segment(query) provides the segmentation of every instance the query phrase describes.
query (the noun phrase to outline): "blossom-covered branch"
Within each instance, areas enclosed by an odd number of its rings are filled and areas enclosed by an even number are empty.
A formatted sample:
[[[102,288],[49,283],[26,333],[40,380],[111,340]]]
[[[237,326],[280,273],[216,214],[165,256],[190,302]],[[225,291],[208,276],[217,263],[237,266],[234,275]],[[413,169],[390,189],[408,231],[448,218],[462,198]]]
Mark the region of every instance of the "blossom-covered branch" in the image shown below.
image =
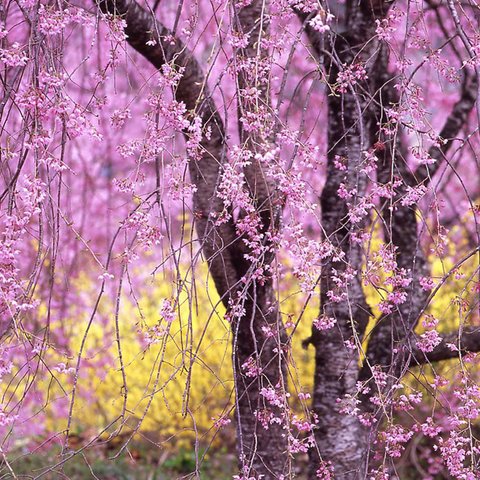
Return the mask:
[[[231,219],[218,224],[218,219],[224,209],[223,201],[216,195],[223,164],[226,160],[225,137],[223,122],[211,96],[201,67],[188,48],[155,18],[154,14],[141,7],[135,0],[102,0],[97,3],[104,13],[118,17],[124,22],[124,30],[128,43],[160,70],[166,64],[181,75],[174,94],[177,100],[184,103],[194,122],[195,118],[199,118],[201,127],[200,154],[199,158],[191,158],[189,164],[191,178],[196,187],[193,204],[193,215],[202,245],[202,249],[209,263],[211,273],[223,302],[227,305],[232,289],[237,288],[240,277],[239,266],[242,262],[242,254],[238,252],[241,244],[236,237],[235,229]],[[186,130],[187,141],[190,133]]]
[[[418,185],[425,184],[429,182],[443,163],[447,153],[450,149],[457,136],[468,120],[469,115],[476,103],[478,90],[478,80],[475,72],[464,69],[464,77],[459,98],[448,117],[439,135],[439,145],[433,145],[428,152],[428,157],[430,161],[423,164],[418,167],[414,174],[414,182]]]
[[[439,337],[438,344],[434,347],[432,351],[427,352],[423,349],[416,348],[412,350],[410,366],[412,367],[427,364],[433,362],[442,361],[457,358],[467,354],[480,352],[480,328],[476,327],[466,327],[456,332]]]

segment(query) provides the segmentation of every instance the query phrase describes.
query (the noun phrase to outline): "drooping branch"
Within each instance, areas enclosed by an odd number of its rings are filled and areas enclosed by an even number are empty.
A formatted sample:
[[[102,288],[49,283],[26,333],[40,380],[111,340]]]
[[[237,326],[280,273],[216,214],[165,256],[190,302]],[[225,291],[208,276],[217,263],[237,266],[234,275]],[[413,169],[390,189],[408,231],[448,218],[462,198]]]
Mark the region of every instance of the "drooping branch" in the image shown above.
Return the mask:
[[[246,149],[251,158],[248,165],[244,167],[245,176],[250,195],[262,222],[262,229],[265,233],[269,228],[276,229],[279,218],[279,211],[278,192],[272,179],[268,177],[267,167],[264,156],[270,154],[269,150],[273,149],[273,119],[270,96],[269,53],[268,49],[263,46],[268,39],[269,29],[268,2],[260,1],[254,1],[234,13],[234,23],[240,34],[248,37],[247,44],[242,48],[237,49],[236,56],[238,75],[237,102],[238,102],[240,138],[242,142],[242,148]],[[249,116],[262,116],[263,124],[260,128],[250,129],[245,128],[244,123]],[[269,158],[270,165],[276,159]]]
[[[411,358],[410,367],[418,366],[434,362],[457,358],[470,352],[480,352],[480,328],[476,327],[468,327],[459,332],[448,334],[442,337],[442,341],[430,352],[424,352],[417,348],[413,349],[411,353]]]
[[[401,348],[406,342],[411,343],[415,329],[428,297],[428,293],[419,286],[419,278],[427,274],[427,263],[421,247],[417,224],[417,216],[414,206],[403,205],[401,200],[407,193],[408,188],[427,184],[442,164],[457,135],[467,120],[468,116],[475,104],[477,87],[475,75],[467,73],[463,83],[461,95],[447,119],[439,137],[446,140],[440,147],[432,146],[428,153],[436,162],[432,165],[421,165],[413,175],[407,163],[408,154],[402,141],[402,128],[399,129],[396,140],[383,140],[380,132],[376,132],[377,138],[372,141],[384,141],[384,148],[380,155],[380,160],[377,173],[379,182],[385,184],[397,178],[402,181],[393,200],[393,206],[388,200],[385,204],[382,213],[385,241],[392,244],[396,249],[398,268],[410,272],[411,284],[406,290],[407,299],[403,304],[397,305],[392,313],[382,316],[370,336],[367,354],[368,361],[364,363],[360,376],[361,381],[370,378],[372,365],[390,369],[394,365],[396,375],[407,366],[403,362],[409,355],[409,348]],[[379,110],[376,114],[379,119],[385,117],[382,109],[398,104],[399,100],[398,94],[393,87],[393,74],[388,72],[388,57],[384,57],[383,65],[376,69],[375,89],[377,93],[377,104]]]
[[[249,252],[242,237],[238,233],[230,212],[228,221],[218,219],[225,209],[224,201],[217,196],[217,189],[226,160],[226,149],[223,123],[211,96],[201,67],[187,47],[147,11],[132,0],[102,0],[99,5],[103,12],[122,17],[126,24],[125,31],[128,43],[159,69],[167,63],[174,69],[182,69],[182,76],[174,92],[176,100],[184,102],[191,115],[201,117],[204,133],[201,142],[201,158],[192,158],[189,162],[190,176],[197,189],[192,200],[197,230],[213,279],[225,305],[231,312],[237,425],[237,443],[239,447],[239,462],[245,475],[268,479],[279,478],[284,475],[289,461],[284,455],[288,445],[281,425],[272,425],[269,429],[263,428],[254,413],[269,407],[260,393],[262,388],[284,384],[285,370],[282,347],[286,340],[284,329],[280,321],[271,278],[261,281],[249,278],[256,266],[255,262],[246,259],[244,254]],[[260,159],[255,158],[245,172],[253,208],[250,214],[260,214],[265,228],[274,227],[274,217],[271,202],[273,187],[267,182]],[[239,12],[240,24],[251,36],[251,44],[245,53],[257,61],[261,61],[253,47],[264,30],[258,26],[263,17],[264,2],[255,2]],[[241,139],[253,153],[264,153],[257,147],[266,141],[260,137],[246,135]],[[246,375],[244,366],[249,360],[256,363],[261,374],[256,378]],[[278,334],[273,338],[265,332],[270,329]],[[251,87],[246,80],[241,83],[241,88]],[[232,313],[236,306],[241,313]],[[265,262],[271,262],[271,255]],[[209,135],[204,134],[208,127]]]
[[[433,164],[425,164],[418,167],[414,175],[414,182],[418,185],[428,183],[433,177],[443,163],[447,154],[461,129],[464,127],[472,110],[475,105],[477,99],[478,85],[478,80],[476,74],[465,70],[464,77],[459,99],[455,104],[442,129],[439,135],[441,143],[440,147],[435,145],[430,148],[427,155],[433,160]]]
[[[238,425],[239,429],[239,457],[242,469],[248,468],[248,477],[271,479],[283,477],[288,470],[289,459],[284,456],[288,449],[288,441],[283,422],[272,424],[267,429],[259,423],[254,412],[269,412],[280,420],[284,414],[283,408],[269,404],[261,394],[262,389],[274,386],[287,402],[286,391],[286,366],[283,348],[286,344],[286,333],[280,317],[270,266],[275,257],[275,250],[270,238],[278,231],[281,211],[280,203],[276,202],[278,191],[269,173],[275,161],[274,142],[272,133],[273,119],[270,98],[269,50],[264,46],[269,34],[269,1],[255,0],[249,4],[239,9],[233,4],[233,27],[240,36],[247,39],[246,44],[235,50],[234,62],[237,72],[237,86],[238,122],[242,153],[247,160],[243,166],[246,187],[249,197],[249,205],[244,205],[238,219],[238,224],[251,222],[257,226],[253,233],[249,228],[243,233],[248,244],[249,271],[243,274],[246,301],[244,302],[245,314],[242,318],[235,319],[233,361],[237,371],[235,381]],[[262,373],[252,379],[243,366],[254,361]],[[248,125],[251,118],[262,117],[261,127]],[[263,278],[256,278],[259,271]],[[273,336],[267,332],[276,332]]]
[[[193,209],[197,230],[201,243],[203,252],[209,264],[209,269],[224,304],[228,305],[229,296],[238,283],[241,276],[238,271],[243,258],[232,220],[218,224],[218,218],[224,208],[223,201],[217,197],[216,192],[226,155],[224,126],[210,93],[201,67],[188,48],[155,18],[153,14],[137,4],[135,0],[104,0],[97,2],[102,12],[121,18],[125,23],[125,32],[128,43],[158,69],[167,63],[176,69],[183,69],[183,73],[174,93],[176,100],[184,103],[191,114],[200,116],[204,135],[201,141],[201,158],[189,160],[190,177],[197,188],[193,198]],[[207,127],[210,132],[207,139],[205,134]]]

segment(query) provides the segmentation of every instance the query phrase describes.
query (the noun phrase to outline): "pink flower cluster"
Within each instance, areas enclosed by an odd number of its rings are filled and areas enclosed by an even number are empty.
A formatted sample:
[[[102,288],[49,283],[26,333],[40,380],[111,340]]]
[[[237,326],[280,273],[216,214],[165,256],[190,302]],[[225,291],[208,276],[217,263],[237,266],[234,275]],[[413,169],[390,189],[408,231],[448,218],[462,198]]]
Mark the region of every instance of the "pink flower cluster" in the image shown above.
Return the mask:
[[[361,63],[356,63],[349,65],[345,65],[342,70],[338,73],[337,82],[337,88],[340,93],[346,93],[349,89],[353,87],[360,81],[368,79],[367,72],[364,65]]]

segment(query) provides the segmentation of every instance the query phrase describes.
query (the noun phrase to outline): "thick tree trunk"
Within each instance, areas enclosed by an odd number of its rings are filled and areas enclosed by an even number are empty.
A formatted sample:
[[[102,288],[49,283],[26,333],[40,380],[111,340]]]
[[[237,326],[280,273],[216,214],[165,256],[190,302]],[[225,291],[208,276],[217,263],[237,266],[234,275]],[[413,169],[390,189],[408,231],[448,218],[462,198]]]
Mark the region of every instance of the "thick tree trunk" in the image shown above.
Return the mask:
[[[246,314],[234,325],[233,356],[237,401],[237,410],[236,414],[238,439],[239,461],[248,477],[261,478],[267,480],[280,479],[283,475],[288,478],[289,463],[286,432],[283,427],[285,423],[283,416],[286,410],[282,407],[273,405],[265,395],[266,391],[274,392],[286,407],[285,384],[286,375],[283,346],[286,346],[286,336],[279,320],[279,315],[271,284],[266,285],[253,285],[249,292],[250,299],[245,303]],[[245,368],[245,364],[254,366],[252,372],[249,368]]]
[[[337,249],[339,259],[328,263],[322,268],[320,314],[337,319],[335,326],[323,333],[313,328],[312,342],[315,348],[315,371],[313,399],[313,410],[318,416],[318,428],[315,433],[318,450],[311,453],[310,479],[315,479],[318,466],[323,462],[332,462],[335,479],[354,480],[365,478],[368,463],[369,431],[363,427],[356,416],[347,414],[341,410],[338,401],[349,397],[356,398],[359,373],[359,353],[363,336],[371,313],[366,301],[361,282],[362,260],[362,249],[358,242],[352,240],[352,234],[359,233],[369,220],[362,212],[362,203],[365,198],[368,177],[362,169],[365,163],[365,154],[370,148],[371,117],[368,113],[371,101],[370,88],[366,78],[361,78],[328,97],[328,158],[326,183],[321,195],[322,223],[326,237]],[[378,52],[378,42],[375,38],[375,19],[384,16],[383,3],[353,2],[349,1],[343,25],[338,27],[342,33],[338,35],[333,34],[329,40],[329,53],[326,62],[330,85],[338,84],[340,71],[360,63],[365,69],[368,77]],[[315,38],[318,33],[306,30],[317,58],[323,53],[318,49],[322,42]],[[339,189],[342,183],[352,194],[348,200],[339,196]],[[338,167],[338,163],[343,163],[344,169]],[[362,218],[355,218],[354,211]]]
[[[245,47],[236,50],[235,60],[240,63],[249,62],[253,66],[254,72],[240,69],[237,75],[238,124],[242,151],[250,157],[249,164],[244,167],[246,185],[252,202],[252,206],[262,240],[260,255],[249,251],[249,256],[257,257],[246,263],[249,270],[241,273],[241,278],[248,278],[245,288],[247,294],[243,303],[245,313],[234,325],[233,350],[237,404],[237,419],[239,462],[248,477],[271,479],[288,478],[289,462],[287,433],[284,429],[288,404],[286,395],[286,364],[285,359],[286,335],[279,313],[269,269],[275,255],[269,237],[278,230],[281,211],[277,201],[278,191],[269,176],[262,158],[273,146],[273,122],[266,121],[261,129],[246,131],[243,127],[242,118],[249,114],[254,116],[261,110],[270,111],[269,73],[265,69],[265,60],[268,56],[268,50],[260,45],[269,35],[269,1],[255,0],[238,10],[233,2],[233,25],[240,35],[248,35],[248,41]],[[264,271],[267,277],[260,280],[248,277],[257,269]],[[244,366],[249,363],[258,367],[258,375],[250,376]],[[273,392],[279,399],[280,405],[273,405],[266,395],[266,391]],[[246,96],[245,91],[257,91],[256,95]],[[242,211],[240,218],[253,214]]]
[[[346,91],[343,95],[329,97],[328,114],[328,143],[329,147],[326,183],[321,196],[322,224],[326,235],[342,257],[339,261],[331,261],[323,267],[321,279],[321,315],[337,319],[335,326],[323,333],[313,328],[312,342],[316,351],[315,383],[313,395],[313,409],[318,416],[318,428],[315,434],[316,442],[322,459],[331,462],[335,470],[335,477],[347,480],[362,478],[365,472],[366,433],[357,418],[339,411],[337,399],[343,399],[347,395],[355,395],[358,376],[358,348],[368,321],[369,311],[362,288],[360,276],[362,264],[361,247],[351,240],[351,234],[365,223],[353,224],[349,219],[347,203],[339,197],[338,190],[342,182],[349,190],[356,188],[356,193],[350,201],[356,206],[362,201],[367,185],[366,175],[360,172],[363,152],[368,148],[368,137],[369,125],[364,122],[362,114],[366,107],[362,97]],[[311,478],[315,478],[315,472],[320,460],[317,456],[317,452],[313,452]],[[345,45],[343,60],[346,64],[352,52]],[[336,82],[338,70],[332,65],[331,82]],[[340,159],[347,168],[344,172],[334,164]],[[345,280],[345,284],[339,288],[333,276]],[[328,296],[329,291],[342,299],[335,300]],[[345,342],[355,345],[352,350]]]
[[[274,256],[268,244],[264,242],[265,252],[258,261],[247,260],[244,255],[251,253],[238,233],[233,218],[220,224],[216,221],[225,209],[224,201],[216,195],[226,159],[225,134],[222,120],[206,85],[202,69],[192,54],[180,40],[172,37],[171,32],[154,18],[152,13],[139,6],[134,0],[102,0],[97,3],[103,12],[122,17],[126,24],[127,42],[158,68],[169,62],[185,69],[175,91],[176,100],[184,102],[188,110],[201,118],[204,131],[209,127],[210,133],[201,139],[201,158],[191,159],[189,163],[190,176],[197,189],[193,199],[196,228],[202,249],[218,292],[232,319],[234,376],[236,391],[237,442],[239,451],[239,463],[245,476],[271,480],[281,478],[288,468],[287,437],[283,429],[283,408],[272,405],[262,393],[262,389],[274,389],[285,399],[285,365],[283,348],[286,344],[286,336],[278,311],[271,278],[256,280],[253,274],[256,268],[269,266]],[[267,181],[260,162],[256,160],[245,168],[245,175],[255,211],[261,219],[263,233],[276,228],[279,212],[272,207],[274,188]],[[264,2],[255,2],[239,12],[240,25],[250,33],[250,44],[242,55],[257,55],[253,45],[266,30],[266,24],[261,17],[265,7]],[[254,151],[266,148],[268,139],[260,136],[246,136],[242,135],[243,144]],[[258,419],[270,415],[281,421],[268,421],[265,427]],[[253,375],[245,365],[256,365],[257,374]],[[239,316],[231,308],[243,310]],[[243,87],[248,86],[246,78],[242,80]],[[253,105],[243,105],[247,109]]]
[[[359,10],[351,18],[362,19],[355,26],[332,51],[336,52],[339,64],[350,65],[354,57],[358,61],[367,58],[372,62],[367,70],[369,81],[361,83],[359,89],[351,89],[339,97],[329,96],[329,124],[327,181],[321,197],[322,222],[326,235],[344,254],[340,262],[328,264],[324,267],[321,280],[321,314],[337,319],[336,329],[323,333],[314,331],[312,339],[316,350],[315,385],[313,407],[319,418],[316,440],[322,458],[332,462],[336,477],[347,480],[364,478],[367,473],[370,435],[375,433],[361,425],[356,416],[339,412],[337,401],[349,396],[363,400],[359,407],[363,413],[375,413],[378,426],[384,417],[381,411],[374,412],[374,406],[366,396],[358,396],[357,380],[368,381],[372,389],[370,396],[377,393],[372,377],[371,367],[378,367],[389,373],[389,381],[383,394],[401,377],[410,366],[415,337],[414,330],[429,294],[420,287],[420,277],[428,275],[426,261],[420,245],[415,208],[401,205],[401,200],[406,194],[407,188],[418,185],[416,178],[409,170],[406,162],[407,154],[395,140],[401,136],[401,132],[392,140],[382,138],[378,123],[385,119],[385,109],[398,102],[388,70],[388,57],[382,49],[373,50],[374,39],[368,48],[365,43],[374,36],[363,11]],[[390,209],[388,203],[382,212],[385,241],[397,249],[397,268],[406,270],[412,278],[410,286],[406,288],[407,301],[397,306],[393,312],[380,318],[370,338],[363,367],[360,372],[358,352],[352,353],[344,345],[344,341],[353,341],[359,347],[369,315],[359,276],[362,266],[360,246],[351,240],[351,233],[361,230],[362,222],[353,223],[349,221],[349,214],[362,199],[366,190],[366,177],[361,174],[362,155],[377,142],[383,143],[377,171],[377,182],[386,184],[396,178],[403,180],[394,199],[395,207]],[[349,268],[352,274],[346,298],[338,303],[332,301],[327,292],[335,289],[332,267],[339,278]],[[471,85],[456,105],[452,114],[456,118],[466,118],[466,113],[474,104],[473,91],[476,85]],[[338,190],[342,182],[348,190],[355,188],[356,192],[349,201],[349,207],[339,198]],[[334,85],[339,71],[331,63],[330,83]],[[335,159],[345,162],[346,171],[336,168],[334,164]],[[319,458],[312,465],[312,479]],[[449,119],[446,125],[463,123]]]

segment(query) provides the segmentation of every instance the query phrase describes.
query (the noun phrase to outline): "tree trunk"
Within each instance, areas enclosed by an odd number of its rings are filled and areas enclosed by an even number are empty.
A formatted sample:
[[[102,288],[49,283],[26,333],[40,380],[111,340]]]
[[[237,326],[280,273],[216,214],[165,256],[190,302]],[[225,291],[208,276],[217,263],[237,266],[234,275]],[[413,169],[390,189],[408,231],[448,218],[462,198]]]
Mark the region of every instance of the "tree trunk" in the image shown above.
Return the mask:
[[[349,219],[348,212],[362,201],[367,185],[366,175],[360,172],[363,152],[368,148],[368,124],[364,122],[363,112],[366,107],[362,96],[346,91],[343,95],[329,97],[328,112],[328,143],[329,147],[326,183],[321,196],[322,222],[326,236],[337,250],[340,260],[327,263],[322,270],[321,281],[321,315],[336,318],[335,326],[324,333],[313,328],[312,342],[315,348],[315,383],[313,395],[313,410],[318,416],[318,427],[315,436],[320,455],[313,451],[311,478],[316,478],[315,474],[320,458],[331,462],[335,470],[335,477],[347,480],[361,478],[365,472],[366,433],[357,418],[339,411],[337,399],[343,399],[347,395],[355,395],[358,376],[358,348],[367,324],[370,313],[362,288],[360,276],[362,266],[361,247],[351,240],[351,233],[359,231],[366,219],[354,225]],[[357,192],[352,198],[353,207],[339,197],[338,192],[341,182],[350,190],[356,188]],[[338,75],[338,69],[332,66],[331,83],[335,83]],[[352,53],[351,49],[338,50],[344,53],[344,64]],[[346,170],[337,168],[335,161],[345,162]],[[333,280],[334,275],[346,283],[340,287]],[[329,291],[339,298],[335,299],[328,295]],[[350,348],[344,342],[349,342],[354,348]]]
[[[225,134],[222,120],[206,85],[202,68],[189,50],[165,27],[149,12],[132,0],[103,0],[96,2],[103,12],[122,17],[126,24],[125,31],[128,43],[159,69],[166,63],[173,62],[184,70],[175,92],[176,100],[184,102],[191,114],[200,117],[204,134],[210,128],[210,133],[202,137],[200,158],[192,158],[189,162],[190,177],[197,189],[192,200],[196,227],[202,250],[218,292],[232,321],[234,378],[236,394],[237,443],[242,474],[266,480],[280,478],[286,471],[288,462],[287,449],[288,441],[283,429],[285,409],[271,404],[262,393],[262,389],[275,389],[285,402],[285,366],[283,349],[286,344],[286,336],[277,307],[270,274],[258,281],[253,274],[256,268],[269,266],[275,256],[266,239],[263,243],[264,251],[260,259],[254,260],[237,229],[233,217],[219,224],[218,219],[225,209],[224,201],[216,195],[226,159]],[[263,233],[276,228],[279,216],[278,208],[272,208],[274,189],[267,181],[260,162],[256,161],[244,169],[255,213],[259,215]],[[240,25],[251,33],[250,45],[242,55],[257,55],[253,45],[266,30],[267,23],[262,21],[263,29],[259,28],[259,17],[264,10],[263,2],[254,2],[239,12]],[[245,137],[242,133],[242,142],[253,150],[268,147],[268,137]],[[264,414],[280,420],[266,423],[266,427],[258,420]],[[257,371],[255,375],[245,367],[252,361]],[[242,310],[240,314],[234,313],[236,309]],[[247,261],[244,254],[251,255]]]
[[[245,315],[233,325],[233,357],[237,402],[237,426],[239,461],[248,478],[278,479],[287,474],[289,467],[289,457],[287,453],[287,436],[283,427],[285,423],[283,415],[287,409],[272,405],[262,391],[275,391],[278,399],[286,406],[285,386],[286,376],[283,346],[286,346],[286,334],[279,320],[279,315],[271,283],[266,285],[253,285],[249,290],[249,298],[245,305]],[[257,368],[257,375],[244,366],[249,363]]]

